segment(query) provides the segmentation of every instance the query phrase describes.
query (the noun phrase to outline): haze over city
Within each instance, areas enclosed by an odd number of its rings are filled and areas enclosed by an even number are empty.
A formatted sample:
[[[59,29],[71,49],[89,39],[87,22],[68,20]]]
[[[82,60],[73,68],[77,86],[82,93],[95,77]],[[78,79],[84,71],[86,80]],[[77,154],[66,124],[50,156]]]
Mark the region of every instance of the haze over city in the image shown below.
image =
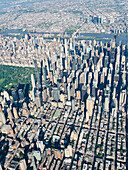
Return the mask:
[[[128,76],[128,0],[89,0],[68,0],[64,1],[60,0],[0,0],[0,170],[64,170],[123,170],[128,169]]]

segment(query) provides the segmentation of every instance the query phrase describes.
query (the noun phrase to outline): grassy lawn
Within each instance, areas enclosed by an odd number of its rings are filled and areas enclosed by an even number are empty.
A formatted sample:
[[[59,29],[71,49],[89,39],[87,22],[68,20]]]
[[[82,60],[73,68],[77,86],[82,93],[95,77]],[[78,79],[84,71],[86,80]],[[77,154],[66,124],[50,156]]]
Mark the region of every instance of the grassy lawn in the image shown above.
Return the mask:
[[[14,87],[16,89],[19,84],[23,84],[24,85],[29,84],[30,86],[29,88],[31,88],[31,78],[31,74],[35,74],[35,72],[34,68],[30,68],[26,67],[26,68],[21,67],[0,65],[0,91],[8,90],[12,87]]]

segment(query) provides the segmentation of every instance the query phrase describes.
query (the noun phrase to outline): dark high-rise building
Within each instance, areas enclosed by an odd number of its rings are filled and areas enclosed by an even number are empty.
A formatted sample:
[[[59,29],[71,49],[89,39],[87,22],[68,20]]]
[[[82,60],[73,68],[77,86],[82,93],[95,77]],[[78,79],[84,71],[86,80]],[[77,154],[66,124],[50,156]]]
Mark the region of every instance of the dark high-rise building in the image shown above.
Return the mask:
[[[93,85],[92,90],[92,97],[96,97],[96,89]]]
[[[41,106],[42,102],[42,92],[41,85],[41,81],[38,69],[37,62],[34,58],[35,69],[37,81],[37,86],[36,95],[36,99],[38,99],[36,103],[38,103],[37,106]]]
[[[37,64],[37,62],[34,58],[35,69],[37,81],[37,89],[40,90],[41,88],[41,84],[40,77]]]
[[[24,97],[23,90],[21,89],[18,90],[19,100],[24,100]]]
[[[108,56],[105,56],[104,67],[107,67],[108,65]]]
[[[11,93],[12,93],[13,100],[16,102],[18,101],[18,97],[16,91],[14,90],[13,89]]]
[[[82,101],[84,102],[86,98],[87,90],[86,86],[84,85],[82,86],[81,97]]]
[[[62,61],[62,65],[65,70],[65,58],[63,56]]]

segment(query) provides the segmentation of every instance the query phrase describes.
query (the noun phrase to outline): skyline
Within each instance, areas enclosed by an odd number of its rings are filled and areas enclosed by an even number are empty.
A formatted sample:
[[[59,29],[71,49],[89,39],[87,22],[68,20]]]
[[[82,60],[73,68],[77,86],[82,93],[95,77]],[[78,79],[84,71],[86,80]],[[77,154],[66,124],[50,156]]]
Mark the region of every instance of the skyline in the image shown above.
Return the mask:
[[[128,1],[122,0],[105,1],[87,0],[68,0],[64,1],[56,0],[43,1],[39,0],[20,0],[0,1],[0,170],[93,170],[124,170],[128,169],[128,28]]]

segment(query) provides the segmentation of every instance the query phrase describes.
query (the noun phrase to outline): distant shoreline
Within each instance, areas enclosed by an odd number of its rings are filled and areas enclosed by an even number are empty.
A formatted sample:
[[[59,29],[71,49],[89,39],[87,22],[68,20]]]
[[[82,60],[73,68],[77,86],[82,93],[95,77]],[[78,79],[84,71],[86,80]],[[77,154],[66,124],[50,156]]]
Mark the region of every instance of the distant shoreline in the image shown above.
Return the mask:
[[[71,37],[73,33],[69,33],[65,32],[66,33],[52,32],[53,33],[45,32],[36,32],[22,31],[22,29],[18,29],[14,30],[10,30],[2,31],[1,29],[0,35],[7,36],[19,37],[19,38],[25,35],[26,34],[30,34],[28,33],[36,35],[36,34],[42,35],[40,34],[44,35],[48,35],[46,34],[50,35],[43,38],[45,39],[53,39],[59,37],[66,38],[68,38],[66,39],[71,38]],[[79,32],[81,33],[77,33],[77,37],[74,39],[83,40],[94,40],[94,39],[98,41],[103,41],[104,43],[110,41],[112,38],[113,40],[114,35],[113,33],[109,34],[103,33],[85,33]],[[117,35],[117,38],[116,41],[118,45],[121,40],[122,44],[127,44],[128,42],[128,33],[125,33]]]

